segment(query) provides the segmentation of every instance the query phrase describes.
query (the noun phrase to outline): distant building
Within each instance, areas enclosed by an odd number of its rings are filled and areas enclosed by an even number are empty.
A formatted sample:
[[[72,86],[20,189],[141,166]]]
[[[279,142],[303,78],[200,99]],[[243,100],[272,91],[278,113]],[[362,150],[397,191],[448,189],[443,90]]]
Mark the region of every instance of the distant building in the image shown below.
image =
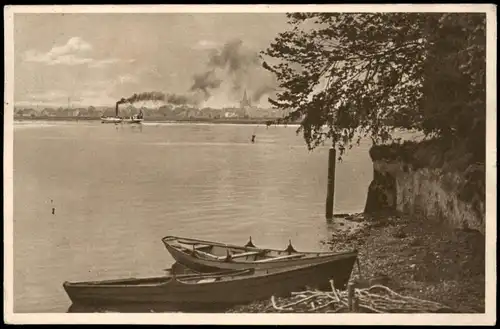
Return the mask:
[[[88,117],[89,115],[88,109],[86,108],[78,108],[74,109],[76,110],[76,116],[79,117]]]
[[[139,110],[132,105],[130,105],[125,108],[119,109],[119,116],[120,114],[123,116],[131,116],[135,115],[139,113]]]
[[[100,112],[93,106],[89,106],[86,110],[87,111],[81,111],[79,112],[81,116],[84,112],[85,114],[83,115],[90,117],[96,117],[100,116]]]
[[[106,108],[102,111],[102,115],[107,116],[115,116],[115,109],[113,108]]]
[[[250,98],[247,95],[247,93],[245,89],[244,94],[242,99],[240,102],[240,109],[244,111],[242,111],[244,116],[246,116],[248,115],[248,111],[252,106]]]
[[[14,115],[17,116],[22,116],[22,115],[24,111],[24,109],[20,108],[15,108],[14,111]]]
[[[66,115],[69,117],[74,117],[78,116],[79,112],[79,109],[68,108],[67,110],[66,108]]]
[[[193,109],[189,108],[191,109],[186,109],[184,113],[184,117],[192,119],[198,117],[198,111],[197,109]]]
[[[51,108],[44,108],[41,112],[41,116],[43,116],[52,117],[57,115],[56,110]]]
[[[225,118],[234,118],[239,116],[236,113],[232,112],[225,112],[224,115]]]
[[[27,108],[29,109],[24,109],[17,112],[18,117],[19,116],[26,117],[35,117],[37,116],[37,112],[33,109],[31,109]]]
[[[251,102],[247,95],[246,89],[244,92],[243,98],[240,102],[240,108],[242,109],[246,109],[251,107]]]

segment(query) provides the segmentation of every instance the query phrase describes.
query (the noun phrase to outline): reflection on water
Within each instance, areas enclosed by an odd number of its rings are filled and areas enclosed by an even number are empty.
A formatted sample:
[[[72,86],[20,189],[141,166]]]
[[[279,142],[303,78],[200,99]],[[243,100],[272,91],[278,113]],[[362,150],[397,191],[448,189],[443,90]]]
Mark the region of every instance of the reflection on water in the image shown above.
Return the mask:
[[[62,286],[63,281],[81,281],[161,275],[173,262],[160,239],[167,235],[184,236],[244,245],[250,236],[258,247],[285,249],[290,238],[296,249],[304,251],[326,249],[319,241],[329,236],[324,214],[326,190],[328,149],[321,148],[309,153],[300,135],[296,136],[294,127],[269,127],[253,125],[164,124],[124,125],[115,126],[91,122],[67,123],[52,122],[48,125],[38,123],[15,125],[14,137],[14,312],[65,312],[70,304]],[[363,210],[368,186],[372,177],[372,166],[368,153],[369,142],[353,149],[337,167],[335,212],[357,212]],[[255,143],[251,143],[252,133],[257,136]]]

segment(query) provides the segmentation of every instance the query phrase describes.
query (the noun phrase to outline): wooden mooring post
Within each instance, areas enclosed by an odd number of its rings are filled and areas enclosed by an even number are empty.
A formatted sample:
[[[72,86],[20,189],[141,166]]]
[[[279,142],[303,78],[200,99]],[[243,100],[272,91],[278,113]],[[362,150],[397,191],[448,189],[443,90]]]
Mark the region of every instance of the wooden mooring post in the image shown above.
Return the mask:
[[[335,146],[332,146],[329,151],[328,170],[328,183],[327,188],[326,211],[326,219],[333,219],[334,198],[335,192],[335,186],[336,154],[336,150]]]
[[[354,297],[355,299],[355,289],[353,284],[351,283],[349,283],[347,289],[348,287],[348,308],[349,312],[354,312],[355,304]]]
[[[354,297],[353,308],[353,313],[359,313],[360,311],[359,303],[359,299],[358,297]]]

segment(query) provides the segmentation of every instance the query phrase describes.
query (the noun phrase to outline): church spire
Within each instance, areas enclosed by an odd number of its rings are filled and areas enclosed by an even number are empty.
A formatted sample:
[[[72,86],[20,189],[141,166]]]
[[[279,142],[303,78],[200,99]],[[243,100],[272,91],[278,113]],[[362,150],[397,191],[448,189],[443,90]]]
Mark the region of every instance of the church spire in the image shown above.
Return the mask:
[[[250,101],[250,99],[249,99],[245,88],[243,98],[241,102],[240,103],[240,107],[243,108],[249,107],[251,106]]]

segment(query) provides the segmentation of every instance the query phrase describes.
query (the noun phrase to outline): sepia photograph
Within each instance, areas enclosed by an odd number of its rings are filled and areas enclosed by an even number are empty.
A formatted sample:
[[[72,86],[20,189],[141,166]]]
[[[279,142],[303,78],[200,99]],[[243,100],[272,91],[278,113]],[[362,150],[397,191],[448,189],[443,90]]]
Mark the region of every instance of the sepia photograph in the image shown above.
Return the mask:
[[[4,201],[4,322],[14,324],[42,323],[247,324],[495,324],[496,315],[496,5],[157,5],[5,6]]]

